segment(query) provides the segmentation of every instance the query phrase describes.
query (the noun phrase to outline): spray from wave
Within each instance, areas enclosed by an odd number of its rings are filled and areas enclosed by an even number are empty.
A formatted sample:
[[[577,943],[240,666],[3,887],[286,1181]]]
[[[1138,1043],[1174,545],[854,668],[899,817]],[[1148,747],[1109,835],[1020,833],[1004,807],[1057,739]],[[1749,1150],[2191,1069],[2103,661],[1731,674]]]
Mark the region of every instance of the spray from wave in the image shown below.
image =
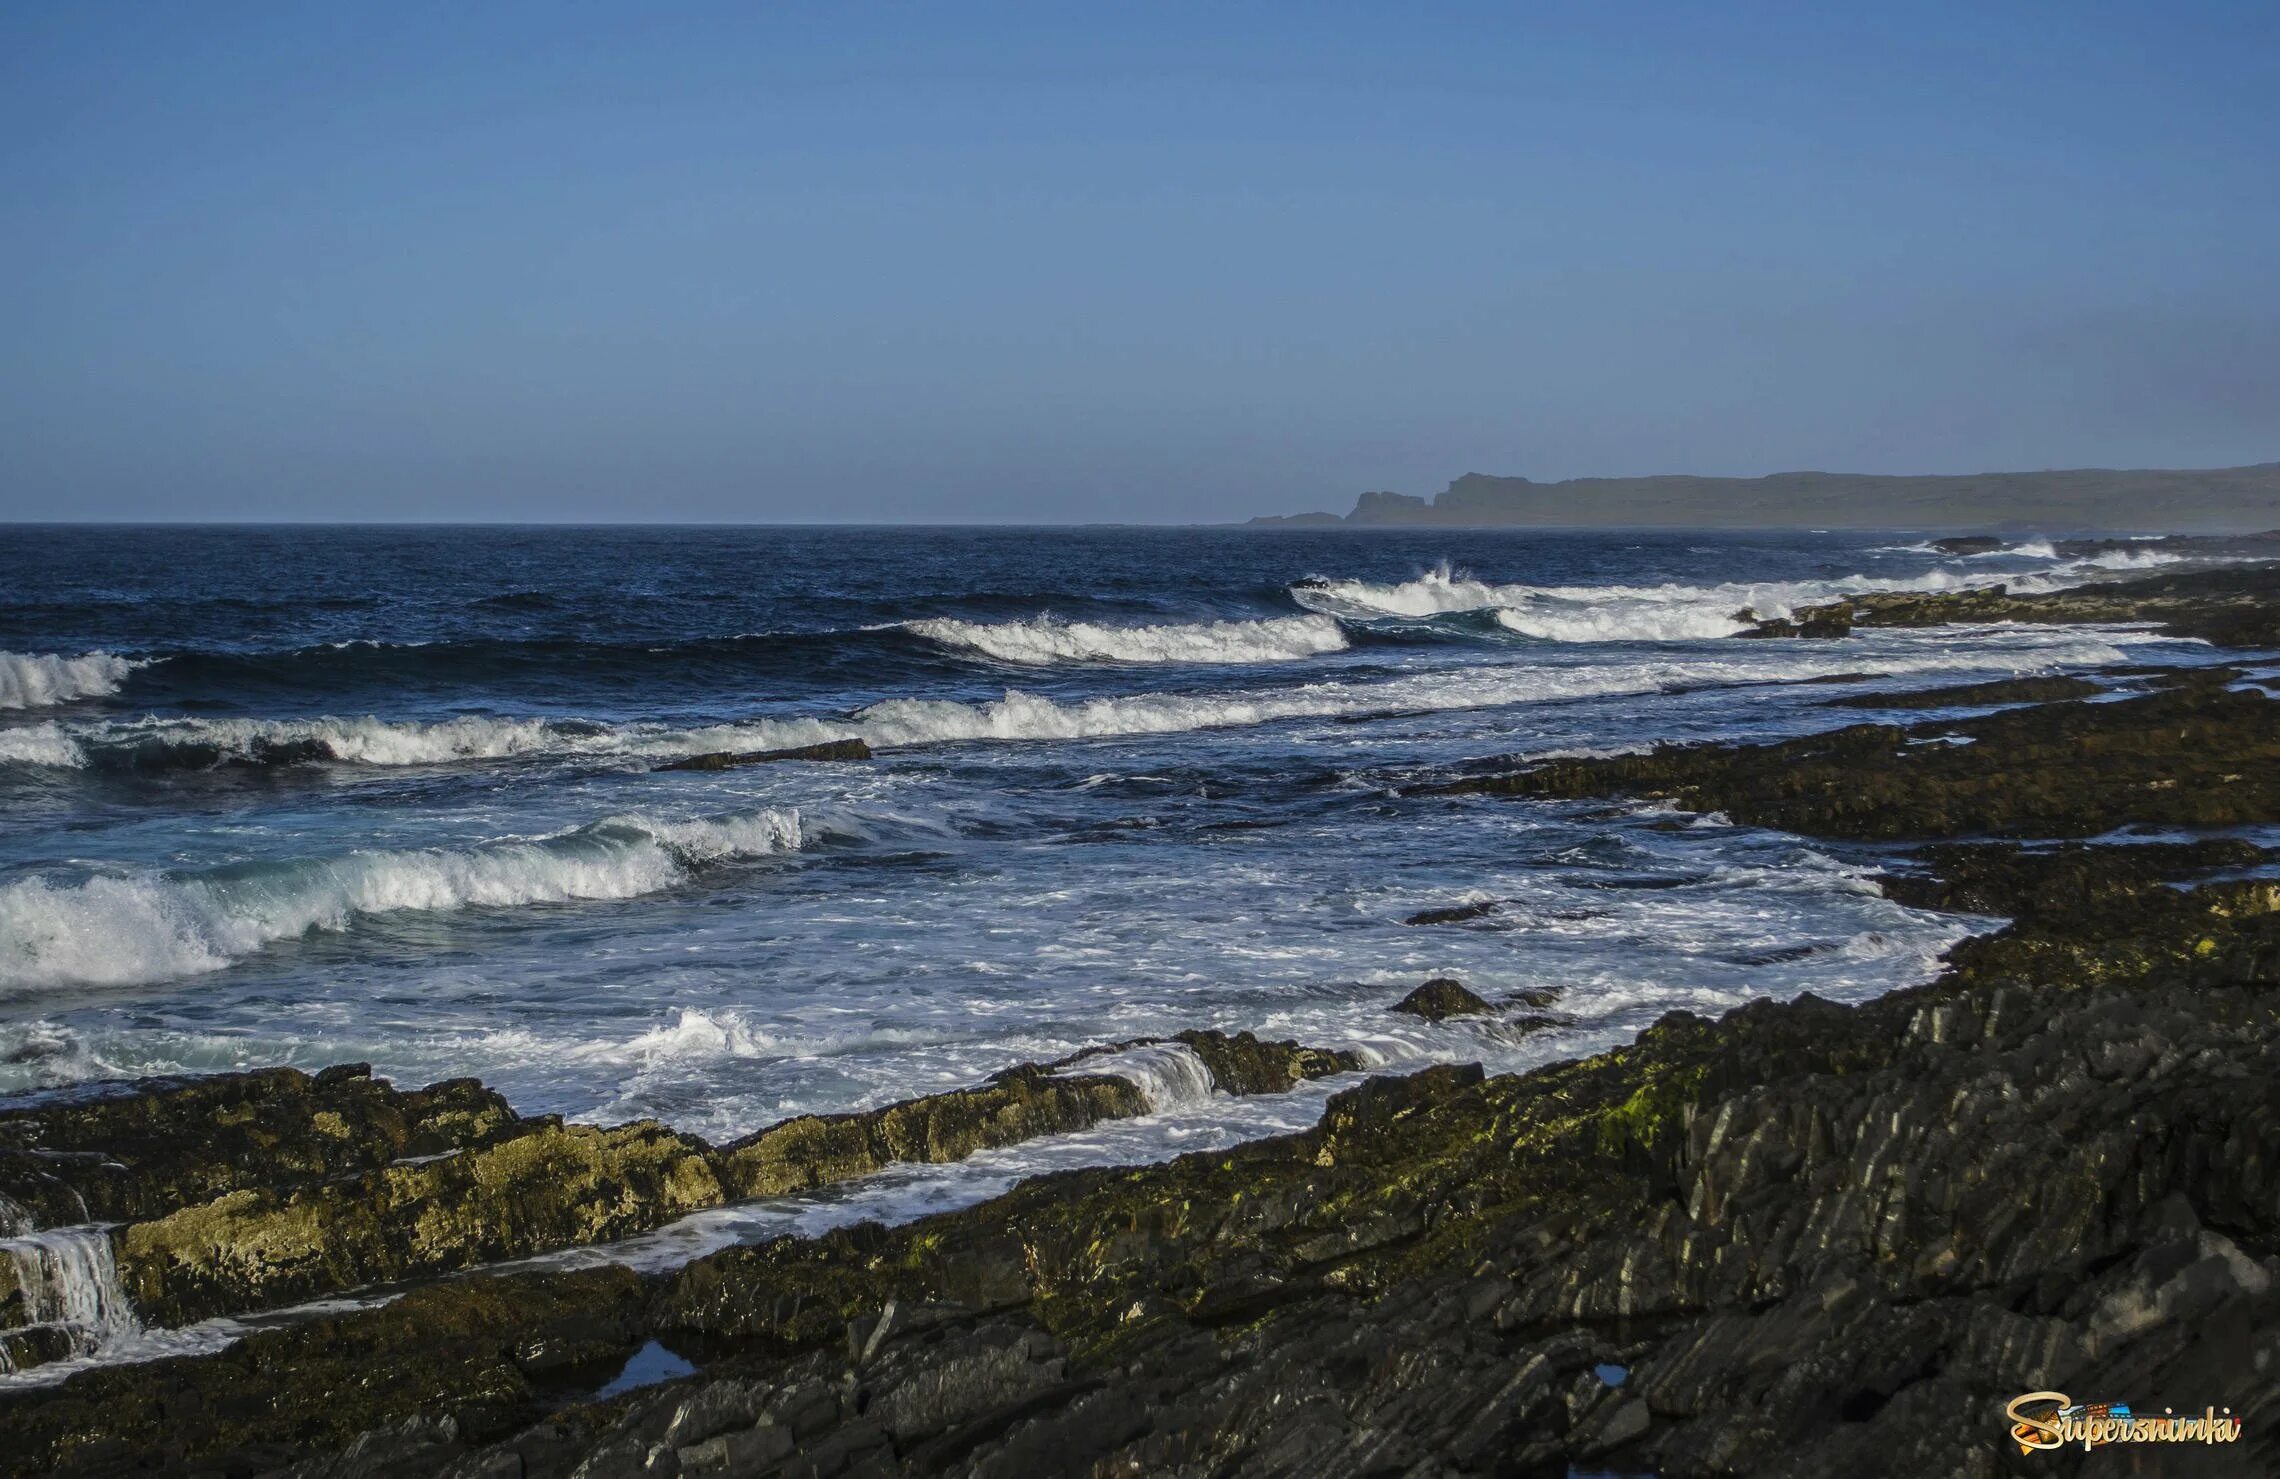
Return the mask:
[[[98,651],[71,658],[55,654],[0,653],[0,709],[23,709],[47,707],[115,693],[130,673],[146,664]]]
[[[1332,617],[1317,615],[1293,618],[1124,627],[1060,621],[1049,616],[1001,623],[977,623],[955,620],[922,620],[907,624],[910,631],[942,645],[978,651],[1000,660],[1028,664],[1086,661],[1138,663],[1237,664],[1293,660],[1344,650],[1349,644],[1343,631]]]
[[[1448,614],[1489,611],[1500,626],[1521,635],[1561,642],[1668,641],[1726,637],[1747,629],[1754,620],[1787,616],[1800,607],[1831,601],[1867,590],[1946,591],[2006,582],[2016,591],[2056,588],[2051,576],[1960,575],[1941,569],[1911,578],[1874,578],[1863,575],[1829,580],[1691,585],[1670,583],[1654,586],[1542,586],[1488,583],[1444,565],[1403,583],[1384,583],[1350,580],[1312,580],[1292,587],[1292,598],[1307,609],[1348,620],[1419,619]]]
[[[548,837],[494,841],[463,848],[359,851],[333,857],[234,866],[199,872],[86,877],[73,882],[35,876],[0,887],[0,988],[138,984],[216,970],[274,943],[318,930],[343,930],[358,916],[629,898],[670,888],[706,863],[795,851],[803,845],[802,821],[797,811],[770,810],[680,821],[621,816]]]

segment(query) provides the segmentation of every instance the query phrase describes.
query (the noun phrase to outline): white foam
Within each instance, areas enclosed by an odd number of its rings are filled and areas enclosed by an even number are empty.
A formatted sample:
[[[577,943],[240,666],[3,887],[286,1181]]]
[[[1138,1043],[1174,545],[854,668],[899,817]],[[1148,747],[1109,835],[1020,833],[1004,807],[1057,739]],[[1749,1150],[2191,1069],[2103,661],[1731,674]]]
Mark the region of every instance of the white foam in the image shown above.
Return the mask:
[[[462,849],[379,850],[203,873],[99,875],[68,883],[35,876],[0,887],[0,987],[24,990],[70,984],[139,984],[216,970],[269,944],[317,930],[341,930],[359,915],[627,898],[672,887],[701,862],[798,850],[803,834],[797,812],[773,810],[677,822],[622,816],[548,837],[494,841]]]
[[[2157,550],[2108,550],[2089,557],[2081,563],[2103,569],[2145,569],[2183,562],[2187,557],[2175,553]]]
[[[98,1225],[51,1229],[0,1242],[0,1247],[12,1261],[25,1308],[23,1326],[59,1328],[68,1340],[68,1356],[88,1356],[143,1330],[120,1283],[109,1231]],[[16,1367],[0,1344],[0,1373],[13,1373]]]
[[[1016,689],[985,703],[913,698],[888,700],[843,718],[762,719],[682,731],[655,724],[614,725],[471,717],[435,724],[340,721],[181,720],[63,729],[39,744],[58,763],[79,759],[66,749],[149,742],[158,735],[184,745],[222,744],[251,755],[262,745],[323,735],[341,757],[377,767],[507,755],[668,759],[708,752],[792,748],[856,737],[880,748],[967,742],[1047,741],[1155,735],[1388,711],[1448,711],[1651,691],[1662,687],[1804,678],[1836,672],[2040,671],[2068,663],[2095,664],[2122,660],[2113,646],[2053,627],[2047,640],[2001,654],[1933,651],[1922,657],[1874,657],[1849,648],[1837,664],[1817,644],[1811,656],[1788,644],[1734,644],[1718,652],[1565,666],[1512,663],[1438,669],[1380,681],[1329,681],[1227,692],[1142,692],[1063,702]],[[1756,595],[1760,613],[1787,609],[1770,587],[1719,587],[1712,599],[1643,606],[1607,619],[1688,624],[1716,619],[1735,629],[1729,605]],[[1523,621],[1557,608],[1578,622],[1599,620],[1574,608],[1541,606],[1512,618]]]
[[[0,764],[58,768],[82,768],[87,762],[84,749],[55,722],[48,721],[39,724],[0,730]]]
[[[1827,580],[1690,585],[1672,582],[1654,586],[1541,586],[1487,583],[1444,565],[1405,582],[1323,581],[1292,587],[1293,598],[1311,610],[1352,620],[1411,618],[1490,610],[1501,627],[1539,639],[1578,642],[1687,640],[1728,636],[1747,629],[1751,619],[1785,618],[1797,609],[1872,590],[1939,592],[2007,583],[2016,591],[2054,588],[2051,576],[1963,575],[1943,569],[1899,579],[1859,575]]]
[[[46,707],[115,693],[132,671],[147,664],[96,650],[73,658],[57,654],[29,654],[0,651],[0,710]]]
[[[912,632],[945,645],[979,651],[1001,660],[1030,665],[1077,661],[1109,661],[1133,663],[1234,664],[1296,660],[1343,650],[1349,642],[1336,621],[1324,615],[1302,617],[1127,627],[1065,622],[1052,617],[988,624],[949,620],[921,620],[907,625]]]
[[[1124,1078],[1138,1087],[1151,1113],[1163,1113],[1181,1106],[1206,1102],[1215,1095],[1215,1081],[1204,1061],[1189,1044],[1173,1041],[1140,1044],[1108,1053],[1088,1054],[1061,1070],[1067,1076],[1110,1075]]]

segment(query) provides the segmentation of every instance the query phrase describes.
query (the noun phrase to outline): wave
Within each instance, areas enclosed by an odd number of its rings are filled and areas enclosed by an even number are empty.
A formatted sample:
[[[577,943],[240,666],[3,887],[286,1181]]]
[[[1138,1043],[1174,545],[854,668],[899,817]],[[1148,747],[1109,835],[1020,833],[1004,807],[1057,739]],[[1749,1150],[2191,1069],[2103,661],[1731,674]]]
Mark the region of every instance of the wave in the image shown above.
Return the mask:
[[[0,887],[0,988],[27,990],[66,985],[133,985],[214,971],[272,944],[319,930],[342,930],[359,916],[629,898],[673,887],[707,863],[797,851],[805,836],[799,812],[773,809],[674,822],[626,815],[545,837],[494,841],[461,848],[357,851],[338,856],[233,866],[200,872],[93,876],[69,882],[34,876]]]
[[[1669,641],[1726,637],[1748,629],[1754,620],[1787,616],[1797,609],[1869,590],[1946,591],[2007,582],[2015,591],[2054,587],[2051,576],[1961,575],[1941,569],[1911,578],[1850,577],[1804,581],[1641,586],[1542,586],[1488,583],[1444,565],[1408,581],[1396,583],[1315,579],[1291,587],[1292,598],[1309,610],[1357,621],[1488,611],[1502,628],[1537,639],[1566,642]]]
[[[78,656],[0,652],[0,709],[22,709],[47,707],[116,693],[129,674],[147,664],[97,650]]]
[[[87,755],[80,745],[54,721],[0,730],[0,765],[58,768],[80,768],[87,764]]]
[[[67,730],[51,722],[34,729],[0,730],[0,763],[136,771],[176,771],[328,761],[386,767],[428,765],[561,752],[578,733],[596,726],[523,719],[468,716],[435,722],[385,721],[373,717],[294,720],[181,718],[110,722]]]
[[[2151,568],[2184,562],[2189,557],[2175,553],[2150,549],[2137,550],[2115,549],[2100,552],[2081,560],[2081,564],[2102,569],[2130,570]]]
[[[1037,665],[1071,661],[1109,661],[1133,663],[1254,663],[1300,659],[1343,650],[1350,644],[1337,621],[1324,614],[1259,620],[1141,626],[1115,626],[1065,622],[1049,616],[1001,623],[976,623],[946,619],[911,621],[906,630],[946,646],[975,650],[1005,661]]]
[[[1739,682],[1784,681],[1843,672],[2039,671],[2123,660],[2118,648],[2054,628],[2049,634],[2009,652],[1936,651],[1924,656],[1872,657],[1815,643],[1810,655],[1786,644],[1735,644],[1721,652],[1573,666],[1505,664],[1433,670],[1381,681],[1329,681],[1221,693],[1149,692],[1063,701],[1011,688],[996,700],[892,699],[841,717],[765,718],[693,729],[566,720],[465,717],[431,724],[378,720],[169,720],[58,731],[78,764],[190,767],[218,763],[270,764],[322,760],[371,766],[414,766],[511,756],[653,762],[709,752],[784,749],[858,738],[879,749],[966,742],[1056,741],[1157,735],[1313,718],[1336,719],[1391,712],[1441,712]]]

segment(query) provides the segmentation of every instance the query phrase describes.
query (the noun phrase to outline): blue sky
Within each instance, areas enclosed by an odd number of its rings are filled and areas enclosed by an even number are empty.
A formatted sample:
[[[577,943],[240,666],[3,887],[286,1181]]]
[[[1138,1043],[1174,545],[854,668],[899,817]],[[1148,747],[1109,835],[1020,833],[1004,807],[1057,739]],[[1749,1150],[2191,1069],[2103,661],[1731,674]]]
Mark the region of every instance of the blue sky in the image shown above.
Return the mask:
[[[1366,487],[1429,493],[1465,470],[1536,475],[2228,464],[2280,455],[2280,6],[1981,3],[1928,5],[755,5],[13,6],[0,13],[0,518],[1212,520],[1348,504]]]

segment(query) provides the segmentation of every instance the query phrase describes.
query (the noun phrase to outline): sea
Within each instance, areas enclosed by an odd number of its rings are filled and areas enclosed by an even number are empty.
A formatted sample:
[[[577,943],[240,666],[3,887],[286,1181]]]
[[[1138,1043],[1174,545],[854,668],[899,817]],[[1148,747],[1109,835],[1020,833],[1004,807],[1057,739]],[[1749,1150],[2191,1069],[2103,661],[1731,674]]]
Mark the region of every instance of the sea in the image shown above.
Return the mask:
[[[1926,979],[1973,923],[1902,908],[1870,882],[1890,856],[1642,806],[1430,795],[1434,782],[1533,759],[1808,732],[1873,716],[1825,706],[1837,694],[2097,667],[2208,661],[2208,648],[2138,629],[2010,625],[1860,632],[1843,640],[1737,640],[1747,622],[1862,589],[2060,588],[2163,560],[2148,550],[2071,561],[2040,540],[1958,559],[1910,534],[1017,528],[17,527],[0,530],[0,1103],[144,1076],[359,1062],[406,1085],[476,1075],[526,1111],[606,1124],[644,1117],[723,1140],[797,1114],[869,1108],[1097,1045],[1208,1027],[1352,1049],[1387,1072],[1448,1060],[1511,1071],[1610,1047],[1674,1009],[1713,1015],[1757,997],[1858,1000]],[[1282,1096],[1229,1099],[1170,1051],[1142,1049],[1108,1061],[1143,1085],[1153,1114],[772,1210],[719,1215],[708,1237],[959,1204],[1046,1167],[1149,1160],[1309,1124],[1348,1076]],[[1388,1009],[1436,976],[1491,998],[1553,990],[1553,1027],[1496,1017],[1427,1022]],[[875,758],[673,771],[667,761],[860,737]],[[1405,924],[1420,911],[1494,905],[1459,923]]]

